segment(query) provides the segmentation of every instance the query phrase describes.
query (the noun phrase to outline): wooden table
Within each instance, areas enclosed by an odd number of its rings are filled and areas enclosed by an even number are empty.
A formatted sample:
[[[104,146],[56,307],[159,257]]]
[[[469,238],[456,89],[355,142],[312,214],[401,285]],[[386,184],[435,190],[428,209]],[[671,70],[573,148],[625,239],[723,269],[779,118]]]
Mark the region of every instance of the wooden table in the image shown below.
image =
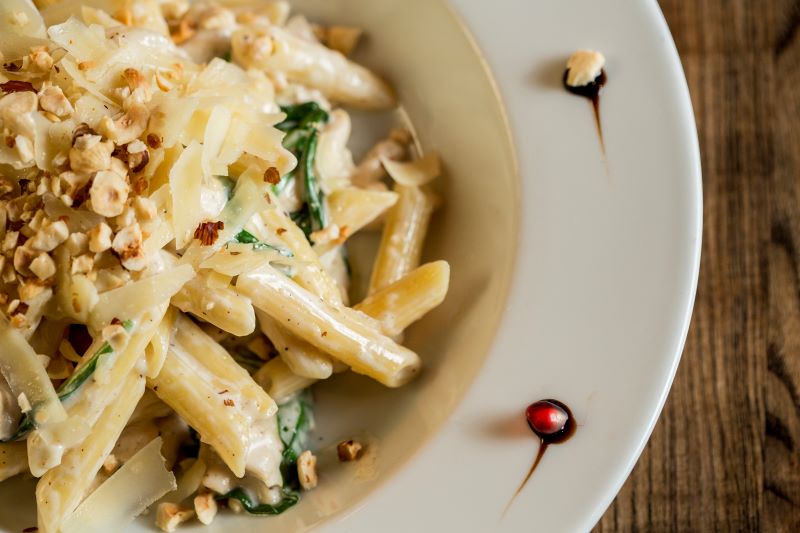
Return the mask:
[[[604,531],[800,531],[800,3],[796,0],[661,0],[661,5],[680,51],[693,100],[702,153],[705,213],[701,272],[693,322],[682,361],[665,409],[650,441],[627,483],[596,529]]]

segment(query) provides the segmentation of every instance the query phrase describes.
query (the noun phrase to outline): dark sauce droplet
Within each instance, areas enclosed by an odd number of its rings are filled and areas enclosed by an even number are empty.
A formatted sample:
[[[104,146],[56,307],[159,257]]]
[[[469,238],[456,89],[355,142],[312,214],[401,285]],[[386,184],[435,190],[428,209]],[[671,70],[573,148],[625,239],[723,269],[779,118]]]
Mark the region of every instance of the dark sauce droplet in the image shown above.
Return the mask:
[[[539,439],[540,443],[536,456],[527,474],[506,507],[506,512],[515,499],[523,489],[532,476],[550,445],[563,443],[573,436],[577,427],[574,416],[568,406],[558,400],[547,399],[538,401],[528,406],[525,411],[525,415],[530,428]]]
[[[573,94],[589,99],[592,104],[596,126],[603,154],[605,157],[605,148],[600,113],[600,97],[602,89],[607,82],[607,74],[603,68],[600,73],[593,81],[586,85],[578,86],[572,86],[567,83],[569,72],[568,68],[563,75],[563,84],[567,91]]]

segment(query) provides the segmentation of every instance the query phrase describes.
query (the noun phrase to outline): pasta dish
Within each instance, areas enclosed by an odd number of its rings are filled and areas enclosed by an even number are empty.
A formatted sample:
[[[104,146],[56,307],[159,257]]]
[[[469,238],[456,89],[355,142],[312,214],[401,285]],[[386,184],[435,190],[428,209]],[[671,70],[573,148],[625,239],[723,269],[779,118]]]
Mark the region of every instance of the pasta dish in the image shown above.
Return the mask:
[[[349,58],[362,32],[356,27],[314,25],[283,2],[156,0],[3,0],[0,6],[0,346],[0,482],[18,475],[36,478],[37,524],[40,533],[105,532],[123,528],[150,507],[157,526],[167,532],[192,519],[207,524],[222,510],[268,516],[284,512],[317,484],[316,459],[309,435],[314,426],[312,385],[342,372],[356,372],[389,387],[401,387],[420,373],[420,356],[401,344],[404,330],[445,300],[450,270],[445,260],[420,264],[428,223],[440,202],[430,183],[441,173],[436,153],[422,154],[407,127],[389,131],[356,163],[348,146],[352,125],[347,109],[386,111],[397,107],[396,96],[386,81]],[[360,231],[381,231],[366,292],[351,290],[347,240]],[[338,445],[341,461],[358,460],[362,444],[351,440]]]

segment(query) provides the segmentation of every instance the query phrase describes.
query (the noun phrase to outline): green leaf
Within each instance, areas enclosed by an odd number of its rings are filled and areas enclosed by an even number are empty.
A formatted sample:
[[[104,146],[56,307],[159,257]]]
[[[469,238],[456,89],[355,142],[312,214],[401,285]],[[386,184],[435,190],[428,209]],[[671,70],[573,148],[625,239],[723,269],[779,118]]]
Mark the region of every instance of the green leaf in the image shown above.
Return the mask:
[[[323,193],[320,188],[318,182],[314,169],[314,164],[318,141],[318,132],[314,131],[310,135],[304,148],[300,162],[300,166],[304,181],[306,197],[311,217],[311,223],[312,231],[317,231],[323,229],[327,224],[327,218],[323,201],[324,197]]]
[[[279,515],[298,503],[300,496],[298,492],[285,489],[282,490],[282,498],[280,502],[274,505],[266,504],[254,504],[243,488],[236,488],[223,495],[215,497],[217,500],[236,499],[249,514],[260,515]]]
[[[288,465],[295,463],[300,454],[307,448],[313,420],[311,397],[309,391],[304,391],[294,396],[291,400],[279,405],[277,420],[280,438],[284,445],[283,464]]]
[[[293,252],[285,248],[259,241],[256,237],[246,230],[242,229],[234,238],[234,242],[245,244],[253,244],[253,251],[272,250],[277,252],[285,257],[290,258],[294,256]]]

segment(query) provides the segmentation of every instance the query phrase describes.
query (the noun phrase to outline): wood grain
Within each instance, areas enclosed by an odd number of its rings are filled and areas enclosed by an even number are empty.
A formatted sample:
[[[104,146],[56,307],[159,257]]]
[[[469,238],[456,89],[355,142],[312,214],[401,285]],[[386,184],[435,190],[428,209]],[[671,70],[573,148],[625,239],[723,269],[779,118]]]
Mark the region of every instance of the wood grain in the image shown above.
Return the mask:
[[[800,2],[793,0],[661,0],[662,7],[679,49],[692,95],[700,138],[704,178],[705,223],[701,273],[693,322],[677,377],[661,418],[646,449],[620,494],[595,529],[599,531],[800,531],[800,223]]]

